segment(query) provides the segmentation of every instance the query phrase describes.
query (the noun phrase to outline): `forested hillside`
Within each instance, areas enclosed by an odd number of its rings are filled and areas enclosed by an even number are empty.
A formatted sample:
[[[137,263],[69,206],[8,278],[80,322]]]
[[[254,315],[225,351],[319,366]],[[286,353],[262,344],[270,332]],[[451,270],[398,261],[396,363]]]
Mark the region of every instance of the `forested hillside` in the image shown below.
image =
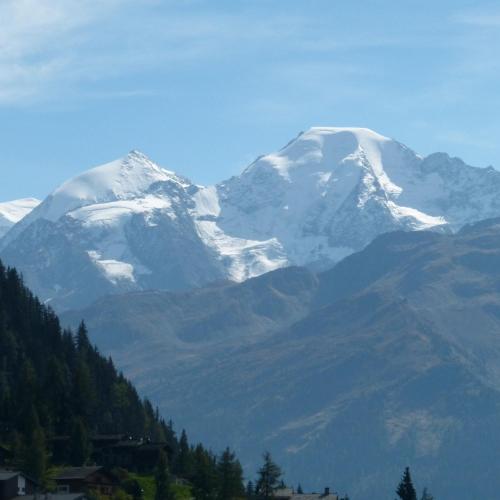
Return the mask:
[[[68,330],[62,330],[57,316],[26,288],[16,270],[5,268],[0,261],[0,447],[10,456],[8,465],[20,468],[42,482],[46,482],[48,469],[51,464],[51,442],[55,437],[68,436],[68,465],[82,465],[89,460],[90,436],[122,434],[149,442],[165,442],[169,450],[169,469],[174,475],[189,479],[195,498],[202,498],[228,487],[228,480],[239,493],[243,491],[241,466],[231,451],[227,449],[219,458],[201,445],[190,446],[185,431],[178,440],[173,430],[158,414],[148,400],[142,401],[131,383],[116,370],[111,359],[104,358],[88,339],[85,325],[81,324],[75,334]]]
[[[149,401],[142,401],[130,382],[117,372],[112,361],[101,356],[96,348],[90,344],[84,324],[80,325],[75,335],[69,330],[63,331],[55,314],[39,302],[24,285],[15,269],[7,269],[0,263],[0,423],[1,441],[12,449],[18,461],[23,462],[23,449],[31,447],[30,462],[22,464],[37,477],[42,473],[44,459],[32,456],[37,454],[42,455],[50,438],[57,435],[121,433],[170,441],[175,448],[175,439],[172,431],[153,409]]]

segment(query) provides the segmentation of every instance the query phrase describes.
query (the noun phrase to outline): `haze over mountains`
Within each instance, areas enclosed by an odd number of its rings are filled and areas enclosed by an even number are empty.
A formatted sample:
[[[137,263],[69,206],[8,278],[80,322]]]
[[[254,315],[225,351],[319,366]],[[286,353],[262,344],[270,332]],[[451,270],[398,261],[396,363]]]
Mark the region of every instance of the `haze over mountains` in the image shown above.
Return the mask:
[[[184,290],[225,279],[240,281],[289,265],[301,265],[321,270],[329,267],[354,251],[361,249],[379,234],[396,229],[415,230],[434,228],[456,230],[466,223],[500,215],[500,173],[492,168],[482,169],[470,167],[444,154],[436,154],[423,158],[399,143],[366,129],[317,127],[299,135],[280,151],[259,158],[240,175],[212,187],[203,187],[158,166],[141,153],[133,151],[123,159],[93,169],[64,183],[0,240],[0,254],[5,261],[21,269],[29,286],[58,310],[80,307],[108,294],[151,289]]]

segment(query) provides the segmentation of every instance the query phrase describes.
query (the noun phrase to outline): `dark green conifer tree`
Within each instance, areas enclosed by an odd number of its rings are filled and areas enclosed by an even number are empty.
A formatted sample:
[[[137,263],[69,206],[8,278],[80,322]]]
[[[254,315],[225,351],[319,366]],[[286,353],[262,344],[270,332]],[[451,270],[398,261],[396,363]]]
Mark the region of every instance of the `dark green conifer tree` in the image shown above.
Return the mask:
[[[243,472],[240,462],[236,459],[235,454],[231,452],[229,448],[226,449],[219,458],[217,463],[218,483],[218,500],[230,500],[245,497],[245,491],[243,483]]]
[[[168,464],[167,455],[162,451],[160,453],[158,462],[156,467],[155,476],[155,485],[156,489],[155,494],[155,500],[175,500],[175,496],[172,491],[170,474],[168,468]]]
[[[270,452],[265,452],[263,456],[264,462],[258,473],[258,480],[256,486],[256,493],[258,497],[266,499],[273,497],[274,492],[278,486],[282,475],[282,472],[279,466],[273,461]]]
[[[7,369],[7,360],[5,356],[0,359],[0,421],[6,421],[10,417],[11,397],[12,392],[11,391],[9,379]],[[1,348],[1,341],[0,343],[0,350]]]
[[[303,494],[303,490],[301,485],[299,482],[297,489],[297,493],[299,494]]]
[[[17,469],[21,469],[23,465],[24,457],[24,440],[22,435],[19,431],[14,431],[11,435],[8,442],[13,456],[12,463],[12,468]]]
[[[46,449],[46,441],[45,434],[41,426],[38,425],[33,429],[28,438],[23,445],[23,461],[22,470],[33,478],[43,486],[46,482],[46,476],[48,461],[48,457]]]
[[[246,498],[249,499],[253,499],[255,495],[255,490],[254,485],[252,481],[248,481],[246,488]]]
[[[191,480],[193,484],[193,492],[196,500],[207,500],[216,498],[217,494],[217,464],[216,459],[211,453],[204,449],[202,445],[198,444],[194,450],[193,457],[193,472]]]
[[[413,485],[409,467],[406,467],[402,478],[400,482],[396,491],[397,495],[399,496],[401,500],[417,500],[417,496],[416,491]]]
[[[91,344],[88,337],[88,330],[83,320],[79,326],[76,333],[75,338],[75,342],[78,352],[84,356],[86,356],[91,352],[92,348]]]
[[[175,470],[177,476],[187,479],[191,479],[193,475],[193,457],[190,449],[186,431],[182,429],[181,436],[179,441],[178,452]]]
[[[48,406],[51,410],[52,418],[53,433],[57,435],[68,435],[71,431],[72,423],[69,419],[72,412],[71,407],[71,375],[67,366],[59,357],[52,355],[48,364],[44,395]]]
[[[81,466],[86,465],[91,453],[91,444],[89,439],[88,432],[82,419],[80,418],[75,418],[70,440],[70,448],[69,461],[72,466]]]
[[[37,394],[38,390],[35,370],[33,364],[29,359],[25,357],[22,363],[20,373],[20,377],[17,388],[17,392],[20,403],[18,407],[18,421],[22,431],[26,437],[36,426],[40,425],[37,407]]]

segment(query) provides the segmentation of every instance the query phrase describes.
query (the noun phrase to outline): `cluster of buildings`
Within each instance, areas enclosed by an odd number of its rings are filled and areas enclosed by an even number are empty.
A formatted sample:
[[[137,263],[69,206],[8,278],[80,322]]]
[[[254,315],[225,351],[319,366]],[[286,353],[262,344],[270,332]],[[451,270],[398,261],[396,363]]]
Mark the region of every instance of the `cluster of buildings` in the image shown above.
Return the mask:
[[[52,479],[55,484],[55,491],[51,493],[45,493],[35,480],[22,472],[17,470],[12,470],[6,465],[12,462],[13,456],[9,449],[0,445],[0,500],[86,500],[86,492],[91,491],[110,498],[119,488],[119,480],[110,472],[112,468],[119,467],[129,470],[140,472],[154,470],[162,451],[169,453],[169,448],[166,442],[154,442],[143,439],[137,439],[124,435],[96,435],[91,438],[91,462],[100,465],[77,467],[61,467]],[[56,464],[67,464],[70,447],[70,436],[59,436],[52,439],[50,443],[52,462]]]
[[[283,488],[275,491],[274,496],[275,500],[339,500],[339,496],[337,494],[330,491],[330,488],[326,487],[322,493],[301,493],[295,492],[295,490],[291,488]]]
[[[38,483],[22,472],[0,469],[0,500],[87,500],[86,492],[91,491],[110,498],[116,491],[119,485],[117,479],[102,466],[87,466],[83,467],[71,467],[61,469],[53,478],[56,485],[56,491],[52,493],[40,493]],[[298,493],[289,488],[278,489],[273,495],[276,500],[339,500],[338,495],[327,488],[321,493]]]
[[[169,452],[167,443],[155,443],[145,440],[139,440],[121,435],[99,435],[92,438],[92,461],[103,465],[75,467],[60,467],[52,478],[55,485],[54,491],[50,493],[44,492],[36,481],[21,471],[11,470],[2,467],[2,463],[8,463],[12,458],[9,450],[0,445],[0,500],[87,500],[87,492],[94,492],[102,496],[110,498],[120,488],[119,480],[110,472],[112,468],[119,467],[130,470],[143,471],[152,471],[156,465],[161,451]],[[282,488],[275,491],[274,496],[275,500],[341,500],[337,494],[332,492],[326,487],[322,493],[300,493],[291,488]],[[56,463],[66,463],[66,456],[69,445],[69,437],[61,436],[53,439],[51,444],[52,452],[52,457]]]
[[[42,493],[39,485],[34,479],[19,471],[0,469],[0,500],[86,500],[86,491],[93,491],[102,495],[111,496],[118,488],[118,480],[102,466],[90,466],[88,467],[72,467],[60,469],[53,479],[56,485],[56,491],[52,493]]]
[[[137,439],[126,435],[119,434],[117,435],[96,435],[91,438],[90,442],[92,452],[91,453],[90,462],[102,465],[110,468],[119,467],[140,472],[153,470],[158,462],[159,454],[163,451],[169,455],[171,451],[166,442],[155,442],[145,439]],[[68,451],[70,448],[70,436],[59,436],[51,439],[51,446],[52,462],[61,464],[68,463]]]

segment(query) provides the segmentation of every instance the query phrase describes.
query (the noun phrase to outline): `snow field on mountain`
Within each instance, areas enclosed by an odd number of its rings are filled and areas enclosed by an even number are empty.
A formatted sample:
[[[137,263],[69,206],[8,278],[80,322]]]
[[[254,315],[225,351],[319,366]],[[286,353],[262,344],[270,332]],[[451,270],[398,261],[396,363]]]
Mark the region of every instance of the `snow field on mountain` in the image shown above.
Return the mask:
[[[18,222],[36,207],[41,201],[34,198],[23,198],[25,199],[13,200],[14,201],[0,203],[0,238],[15,224]]]

